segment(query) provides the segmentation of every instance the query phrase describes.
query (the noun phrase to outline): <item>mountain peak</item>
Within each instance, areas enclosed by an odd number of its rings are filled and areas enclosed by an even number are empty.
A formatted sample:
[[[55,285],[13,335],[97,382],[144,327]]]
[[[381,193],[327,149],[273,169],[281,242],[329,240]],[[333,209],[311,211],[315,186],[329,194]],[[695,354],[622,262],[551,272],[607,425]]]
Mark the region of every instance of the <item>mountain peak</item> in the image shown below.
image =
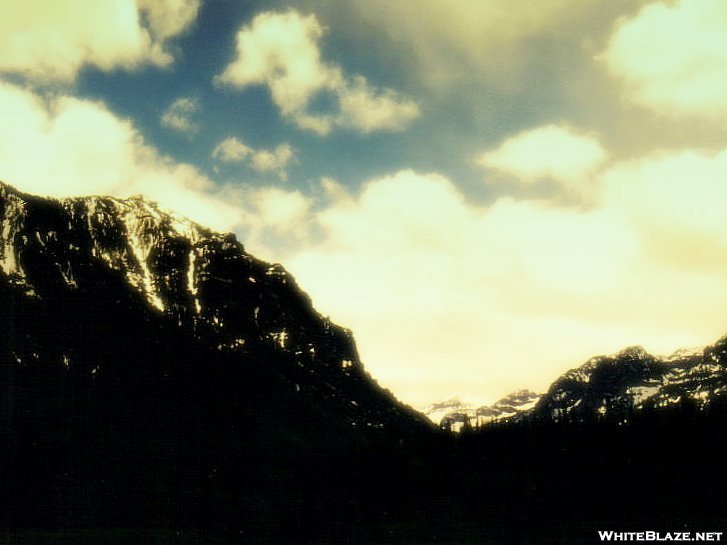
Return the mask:
[[[626,348],[617,353],[615,357],[620,360],[629,359],[635,359],[642,360],[650,358],[651,356],[642,346],[638,345],[634,345]]]

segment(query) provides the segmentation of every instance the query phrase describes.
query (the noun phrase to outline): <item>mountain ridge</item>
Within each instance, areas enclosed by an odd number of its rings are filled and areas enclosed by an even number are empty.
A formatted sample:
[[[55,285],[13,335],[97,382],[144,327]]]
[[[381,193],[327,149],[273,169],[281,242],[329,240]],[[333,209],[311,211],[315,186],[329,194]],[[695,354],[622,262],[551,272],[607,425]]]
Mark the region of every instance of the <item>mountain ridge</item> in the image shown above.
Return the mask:
[[[515,391],[492,405],[476,407],[462,402],[457,398],[433,404],[424,411],[431,418],[443,429],[458,431],[464,428],[477,428],[493,424],[504,425],[532,420],[547,421],[586,421],[611,418],[623,422],[632,417],[635,412],[669,408],[674,405],[693,403],[697,411],[704,411],[717,399],[727,395],[727,334],[712,344],[704,347],[679,349],[667,356],[652,355],[640,346],[636,345],[625,348],[615,354],[594,356],[579,366],[567,371],[553,381],[547,392],[539,394],[526,390]]]
[[[122,276],[125,283],[163,317],[190,331],[195,338],[217,350],[243,353],[256,350],[262,345],[295,359],[295,365],[311,373],[335,371],[340,383],[349,377],[356,381],[374,381],[362,367],[351,332],[334,324],[314,310],[310,299],[281,265],[267,263],[249,255],[233,233],[216,233],[180,216],[159,210],[157,205],[137,196],[125,199],[98,196],[61,199],[44,199],[25,194],[0,182],[0,269],[12,284],[30,297],[43,298],[44,292],[60,288],[67,291],[81,290],[94,278],[83,276],[89,268],[102,268]],[[350,399],[350,411],[358,406],[357,399]],[[408,410],[392,409],[404,415]],[[375,427],[383,422],[370,422]]]

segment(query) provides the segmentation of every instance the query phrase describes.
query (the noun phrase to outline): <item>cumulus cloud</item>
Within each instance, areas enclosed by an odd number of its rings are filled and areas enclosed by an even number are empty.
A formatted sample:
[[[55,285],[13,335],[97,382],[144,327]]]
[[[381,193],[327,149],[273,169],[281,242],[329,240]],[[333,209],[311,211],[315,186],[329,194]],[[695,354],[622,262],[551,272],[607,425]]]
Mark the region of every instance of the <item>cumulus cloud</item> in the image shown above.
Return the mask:
[[[195,20],[201,0],[173,0],[153,1],[115,0],[100,2],[93,0],[72,0],[61,2],[53,0],[28,0],[24,2],[2,2],[2,17],[0,21],[0,72],[18,73],[39,81],[72,81],[84,65],[90,65],[107,71],[118,67],[131,68],[147,62],[164,67],[174,60],[168,49],[168,41],[187,29]]]
[[[0,179],[28,192],[59,197],[93,194],[106,194],[122,197],[140,193],[201,223],[223,230],[229,230],[240,221],[240,211],[217,196],[215,184],[191,165],[173,162],[148,145],[130,122],[117,117],[101,103],[65,96],[47,100],[34,93],[0,80],[0,117],[3,121],[3,130],[0,134]]]
[[[621,21],[616,28],[602,57],[613,75],[624,82],[627,99],[663,115],[678,116],[691,115],[723,121],[727,115],[727,98],[724,91],[727,87],[727,4],[720,0],[680,0],[676,2],[654,2],[647,5],[634,17]]]
[[[552,125],[548,125],[519,133],[507,139],[496,149],[483,153],[476,161],[479,165],[507,173],[523,183],[532,184],[544,179],[552,179],[570,192],[582,195],[590,193],[592,189],[591,177],[599,166],[603,164],[607,154],[597,139],[593,135],[579,133],[567,127]]]
[[[318,42],[323,33],[323,29],[314,15],[302,16],[293,10],[283,14],[265,12],[255,17],[250,26],[243,26],[237,35],[236,58],[218,78],[219,82],[241,87],[256,84],[268,84],[275,102],[287,116],[305,108],[311,96],[324,89],[334,89],[341,74],[322,63]]]
[[[199,100],[194,97],[180,97],[170,104],[170,105],[163,113],[160,120],[162,126],[182,133],[191,134],[198,130],[198,126],[192,119],[200,110]]]
[[[234,137],[229,137],[217,144],[212,153],[212,158],[225,162],[244,162],[248,157],[254,153],[253,149]]]
[[[248,146],[235,137],[229,137],[217,144],[212,153],[213,158],[226,163],[246,163],[255,170],[262,173],[271,172],[276,172],[282,180],[287,180],[286,166],[296,157],[293,149],[288,143],[279,145],[274,150],[256,149]]]
[[[349,83],[337,89],[341,114],[336,122],[340,125],[357,129],[364,133],[368,133],[380,130],[399,130],[406,126],[409,122],[419,116],[419,108],[415,102],[408,100],[401,100],[394,91],[387,89],[379,92],[371,88],[364,77],[357,76]]]
[[[319,42],[325,31],[314,15],[304,16],[294,10],[285,13],[267,12],[257,15],[250,25],[243,26],[237,34],[236,57],[216,79],[218,83],[240,88],[252,85],[267,85],[273,100],[284,116],[290,119],[300,127],[324,135],[336,127],[348,127],[366,133],[381,130],[400,130],[420,114],[418,107],[413,101],[400,98],[392,89],[373,89],[361,75],[346,79],[340,66],[322,61]],[[314,113],[309,110],[312,99],[326,94],[338,102],[338,108],[326,113]]]

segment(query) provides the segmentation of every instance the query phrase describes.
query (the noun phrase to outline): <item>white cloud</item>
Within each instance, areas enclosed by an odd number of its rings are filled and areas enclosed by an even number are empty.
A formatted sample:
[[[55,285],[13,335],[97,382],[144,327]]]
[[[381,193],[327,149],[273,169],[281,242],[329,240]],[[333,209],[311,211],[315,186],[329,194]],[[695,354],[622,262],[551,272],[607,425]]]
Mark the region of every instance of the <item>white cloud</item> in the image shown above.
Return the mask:
[[[140,193],[199,222],[218,229],[228,230],[241,221],[241,211],[215,196],[217,187],[192,165],[176,163],[162,156],[145,142],[130,122],[120,119],[107,110],[103,104],[64,95],[47,101],[33,93],[11,84],[0,81],[0,117],[3,121],[3,129],[0,133],[0,179],[28,192],[59,197],[93,194],[105,194],[123,197]]]
[[[180,97],[173,102],[162,114],[160,121],[163,126],[176,131],[189,134],[196,132],[198,128],[197,124],[192,119],[195,114],[199,113],[200,109],[199,100],[193,97]]]
[[[273,151],[265,150],[257,150],[252,157],[252,165],[255,170],[262,172],[277,171],[282,179],[286,179],[285,168],[289,161],[293,158],[294,154],[292,148],[287,144],[283,144],[276,147]]]
[[[509,138],[496,149],[484,153],[476,160],[479,165],[504,172],[513,176],[522,183],[531,184],[544,179],[552,179],[558,182],[569,191],[578,194],[589,194],[592,190],[592,176],[604,161],[607,154],[595,137],[587,134],[582,134],[563,126],[549,125],[522,132]]]
[[[161,66],[169,65],[173,59],[168,50],[168,41],[188,28],[195,19],[199,6],[199,0],[168,0],[157,2],[146,0],[137,3],[133,0],[72,0],[61,2],[53,0],[27,0],[23,2],[1,0],[0,5],[0,72],[18,73],[40,81],[72,81],[84,65],[91,65],[107,71],[117,67],[132,68],[146,62]]]
[[[212,153],[212,158],[225,162],[244,162],[254,151],[252,148],[246,145],[234,137],[229,137],[217,144]]]
[[[283,14],[268,12],[256,16],[250,26],[244,26],[237,34],[236,58],[217,79],[221,82],[242,88],[253,84],[265,84],[269,86],[275,103],[280,107],[284,115],[292,115],[305,109],[311,96],[322,90],[335,88],[339,73],[322,62],[317,42],[323,34],[323,30],[314,15],[303,17],[293,10]]]
[[[289,118],[300,127],[323,135],[328,133],[335,127],[347,127],[366,132],[382,130],[399,130],[419,115],[418,106],[413,101],[401,99],[395,91],[388,89],[379,91],[370,87],[365,78],[356,75],[351,81],[344,76],[341,67],[322,60],[319,43],[325,31],[314,15],[303,16],[294,10],[285,13],[267,12],[257,15],[249,26],[243,26],[237,35],[236,57],[216,79],[219,83],[241,88],[253,85],[266,85],[270,90],[272,98],[284,116]],[[327,93],[338,103],[338,107],[327,113],[311,113],[309,106],[313,99]]]
[[[252,148],[234,137],[229,137],[217,144],[212,153],[213,158],[226,163],[248,163],[250,167],[259,172],[276,172],[282,180],[287,180],[286,166],[295,158],[295,152],[289,144],[282,144],[271,150]]]
[[[644,7],[635,17],[621,21],[612,35],[607,48],[602,56],[612,74],[624,81],[627,98],[660,114],[674,116],[693,115],[723,123],[727,115],[727,97],[724,91],[727,87],[727,6],[722,0],[680,0],[676,2],[653,2]]]
[[[338,90],[341,114],[337,124],[358,129],[365,134],[379,130],[400,130],[420,115],[419,109],[416,103],[410,100],[401,100],[396,93],[389,89],[379,92],[371,88],[363,77],[357,75],[350,84],[342,86]]]

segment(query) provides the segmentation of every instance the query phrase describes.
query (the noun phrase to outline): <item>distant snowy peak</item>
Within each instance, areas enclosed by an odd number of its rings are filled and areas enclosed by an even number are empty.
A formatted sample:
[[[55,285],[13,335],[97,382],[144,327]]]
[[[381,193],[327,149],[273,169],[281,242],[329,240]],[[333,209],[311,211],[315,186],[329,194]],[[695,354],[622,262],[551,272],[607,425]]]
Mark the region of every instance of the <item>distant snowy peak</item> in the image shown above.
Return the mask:
[[[438,424],[448,415],[453,414],[457,414],[465,412],[471,412],[477,406],[473,402],[466,400],[459,396],[453,396],[453,397],[443,401],[433,403],[426,407],[422,408],[422,411],[433,423]]]
[[[523,389],[512,393],[499,400],[494,404],[490,406],[482,406],[477,409],[477,415],[482,418],[499,419],[506,419],[529,410],[540,400],[541,395],[527,389]]]
[[[466,427],[479,427],[497,421],[506,421],[531,409],[540,399],[541,395],[529,390],[523,389],[509,394],[491,405],[482,405],[464,402],[457,396],[446,401],[432,404],[425,410],[425,414],[442,428],[457,432]]]

